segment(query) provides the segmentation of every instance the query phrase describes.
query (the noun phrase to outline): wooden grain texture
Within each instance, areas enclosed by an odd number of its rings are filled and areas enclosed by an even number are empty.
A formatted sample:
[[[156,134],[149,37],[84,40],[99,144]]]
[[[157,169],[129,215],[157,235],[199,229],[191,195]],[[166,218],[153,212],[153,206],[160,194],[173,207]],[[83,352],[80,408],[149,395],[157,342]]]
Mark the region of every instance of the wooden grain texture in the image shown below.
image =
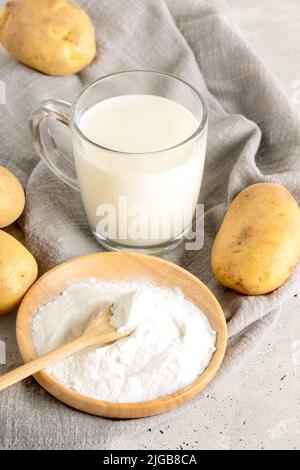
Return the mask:
[[[91,347],[102,347],[128,335],[130,331],[122,333],[118,332],[110,325],[109,320],[111,313],[111,305],[97,315],[93,321],[79,337],[52,351],[38,358],[28,362],[22,366],[0,377],[0,391],[16,383],[61,360],[66,358],[79,351]]]
[[[224,314],[218,302],[210,290],[198,279],[190,273],[177,265],[156,257],[129,253],[110,253],[106,252],[84,256],[67,262],[53,269],[40,278],[31,288],[24,298],[19,308],[17,319],[17,341],[24,363],[36,358],[36,352],[33,345],[31,323],[32,315],[39,305],[44,304],[64,290],[71,283],[93,277],[106,281],[128,281],[146,279],[166,288],[180,288],[188,299],[204,311],[217,334],[216,343],[216,350],[208,367],[192,384],[177,392],[151,401],[131,403],[118,403],[99,400],[84,396],[73,390],[66,388],[57,380],[44,371],[40,371],[34,376],[40,385],[59,400],[81,411],[96,415],[113,418],[134,418],[150,416],[165,412],[187,401],[203,390],[211,381],[219,369],[225,353],[227,338],[227,329]]]

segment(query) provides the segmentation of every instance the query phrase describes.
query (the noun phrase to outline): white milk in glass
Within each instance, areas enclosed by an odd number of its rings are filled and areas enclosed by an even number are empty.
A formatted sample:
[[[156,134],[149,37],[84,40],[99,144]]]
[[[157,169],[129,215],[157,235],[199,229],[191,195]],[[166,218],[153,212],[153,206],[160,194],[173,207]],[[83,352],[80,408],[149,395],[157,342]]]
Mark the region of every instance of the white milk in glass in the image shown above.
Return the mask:
[[[189,110],[173,100],[158,96],[141,94],[139,95],[123,95],[107,99],[96,104],[82,114],[79,123],[80,130],[91,142],[79,137],[74,144],[74,150],[76,169],[83,201],[90,225],[94,233],[101,238],[113,240],[119,244],[135,247],[154,246],[178,237],[190,227],[202,180],[206,142],[206,129],[201,138],[191,139],[184,144],[185,140],[190,138],[199,126],[199,122]]]

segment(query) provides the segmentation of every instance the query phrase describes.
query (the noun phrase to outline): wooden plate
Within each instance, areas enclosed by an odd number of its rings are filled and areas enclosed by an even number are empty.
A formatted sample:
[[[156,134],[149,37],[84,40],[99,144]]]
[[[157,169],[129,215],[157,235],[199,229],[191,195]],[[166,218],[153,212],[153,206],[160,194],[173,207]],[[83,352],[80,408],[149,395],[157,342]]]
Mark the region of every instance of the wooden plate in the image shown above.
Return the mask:
[[[182,290],[186,297],[203,310],[217,334],[216,350],[208,367],[192,384],[176,393],[151,401],[131,403],[121,403],[102,401],[84,396],[79,393],[64,386],[52,376],[43,371],[39,372],[34,376],[41,386],[59,400],[72,407],[91,414],[113,418],[134,418],[150,416],[167,411],[183,403],[202,391],[213,378],[220,366],[226,349],[227,335],[226,323],[223,312],[217,300],[211,292],[203,283],[190,273],[174,264],[152,256],[127,253],[96,253],[71,260],[56,267],[41,277],[30,289],[25,296],[19,308],[16,327],[18,344],[22,358],[26,362],[37,357],[33,344],[31,326],[32,315],[38,306],[45,303],[65,289],[70,283],[93,277],[108,281],[128,281],[143,278],[148,278],[163,287],[170,288],[178,287]]]

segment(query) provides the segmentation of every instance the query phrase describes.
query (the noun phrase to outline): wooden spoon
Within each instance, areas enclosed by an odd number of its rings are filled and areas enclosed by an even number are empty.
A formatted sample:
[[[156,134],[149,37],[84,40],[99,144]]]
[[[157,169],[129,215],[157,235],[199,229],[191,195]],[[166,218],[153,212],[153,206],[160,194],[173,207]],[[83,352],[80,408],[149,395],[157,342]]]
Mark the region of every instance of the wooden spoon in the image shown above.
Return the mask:
[[[131,332],[130,330],[120,333],[111,326],[109,322],[109,318],[111,313],[111,305],[99,313],[93,321],[87,327],[81,336],[55,350],[25,364],[1,377],[0,378],[0,391],[30,376],[52,364],[86,348],[94,346],[100,347],[116,341],[121,338],[128,336]]]

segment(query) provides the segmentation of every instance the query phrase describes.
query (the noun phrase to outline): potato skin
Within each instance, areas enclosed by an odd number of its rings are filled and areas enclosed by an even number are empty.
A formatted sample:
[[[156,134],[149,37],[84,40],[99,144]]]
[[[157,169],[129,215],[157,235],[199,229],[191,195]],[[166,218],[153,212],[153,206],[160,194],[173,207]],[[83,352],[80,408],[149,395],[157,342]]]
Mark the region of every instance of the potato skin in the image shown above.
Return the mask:
[[[0,228],[3,228],[11,224],[18,219],[22,212],[24,208],[25,202],[25,197],[23,188],[21,184],[15,176],[8,170],[2,166],[0,166]]]
[[[233,200],[228,209],[213,245],[212,254],[212,268],[213,272],[221,284],[244,294],[251,295],[258,295],[270,292],[282,285],[288,278],[296,266],[300,253],[300,210],[296,201],[286,188],[278,184],[268,183],[260,183],[249,186],[245,189]]]
[[[19,242],[13,237],[0,229],[0,314],[6,313],[17,307],[26,292],[37,277],[38,270],[36,261],[29,251]]]
[[[91,62],[95,56],[96,49],[94,28],[87,14],[71,0],[10,0],[0,15],[0,40],[3,46],[20,62],[47,75],[62,76],[77,73]]]

